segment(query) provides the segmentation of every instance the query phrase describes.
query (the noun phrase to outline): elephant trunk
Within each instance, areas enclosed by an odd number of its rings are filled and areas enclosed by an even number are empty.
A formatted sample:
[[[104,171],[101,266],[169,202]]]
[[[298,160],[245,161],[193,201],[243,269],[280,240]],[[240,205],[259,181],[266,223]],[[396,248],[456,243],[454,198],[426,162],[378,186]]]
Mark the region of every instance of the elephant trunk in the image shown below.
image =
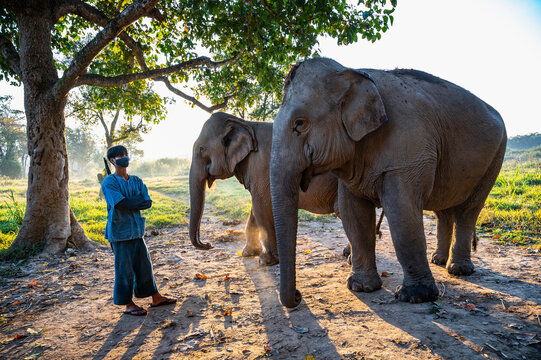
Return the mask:
[[[279,258],[280,268],[280,299],[282,304],[289,308],[293,308],[299,305],[302,299],[302,295],[296,288],[296,270],[295,266],[297,225],[298,220],[299,176],[293,175],[288,175],[281,165],[285,163],[279,160],[273,151],[271,159],[270,177],[271,187],[271,196]]]
[[[192,160],[192,164],[190,168],[189,182],[190,196],[190,214],[189,235],[192,243],[197,249],[207,250],[213,247],[209,244],[205,244],[200,241],[200,225],[204,209],[205,191],[205,187],[207,180],[206,171],[205,167]]]

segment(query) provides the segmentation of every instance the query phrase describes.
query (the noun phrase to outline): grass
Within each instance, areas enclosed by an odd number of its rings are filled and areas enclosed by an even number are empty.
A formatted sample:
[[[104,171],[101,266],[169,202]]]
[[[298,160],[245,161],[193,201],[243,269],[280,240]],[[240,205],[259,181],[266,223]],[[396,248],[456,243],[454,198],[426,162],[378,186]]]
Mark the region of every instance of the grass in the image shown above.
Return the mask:
[[[541,249],[541,165],[528,163],[523,167],[512,168],[506,165],[502,170],[487,200],[478,220],[478,231],[490,233],[496,243],[518,245],[530,245]]]
[[[515,157],[506,161],[502,170],[480,216],[478,223],[478,232],[492,237],[496,243],[533,246],[541,249],[541,164],[537,162],[517,163]],[[153,201],[152,209],[143,211],[143,215],[146,219],[147,230],[179,226],[187,223],[189,208],[189,196],[188,177],[185,171],[182,175],[144,178]],[[95,180],[77,180],[70,183],[70,203],[75,214],[90,239],[98,242],[105,243],[103,236],[106,220],[106,203],[98,196],[99,188]],[[9,247],[15,237],[21,222],[20,214],[24,214],[27,180],[13,180],[2,178],[0,189],[0,251]],[[251,196],[235,178],[219,180],[207,192],[206,201],[216,209],[216,215],[227,219],[245,221],[251,209]],[[327,222],[332,219],[334,215],[315,215],[299,209],[299,220]]]
[[[238,182],[236,178],[231,178],[226,180],[217,180],[213,185],[211,189],[207,190],[206,201],[215,207],[217,215],[230,219],[239,220],[246,220],[251,210],[251,194]]]
[[[107,219],[106,206],[105,200],[99,197],[99,186],[96,181],[82,180],[70,182],[70,204],[76,217],[85,231],[86,235],[92,240],[101,243],[108,243],[104,238],[104,231]],[[178,226],[187,223],[187,217],[189,209],[188,204],[184,201],[170,197],[161,193],[161,187],[153,184],[170,184],[173,193],[175,184],[183,187],[182,183],[177,184],[176,178],[155,178],[147,184],[153,203],[152,208],[142,211],[142,215],[146,218],[146,228],[150,230]],[[17,216],[18,212],[13,209],[19,209],[24,215],[24,208],[26,201],[26,180],[2,180],[2,186],[0,186],[0,251],[6,250],[12,243],[22,222]],[[185,185],[187,189],[187,179]]]

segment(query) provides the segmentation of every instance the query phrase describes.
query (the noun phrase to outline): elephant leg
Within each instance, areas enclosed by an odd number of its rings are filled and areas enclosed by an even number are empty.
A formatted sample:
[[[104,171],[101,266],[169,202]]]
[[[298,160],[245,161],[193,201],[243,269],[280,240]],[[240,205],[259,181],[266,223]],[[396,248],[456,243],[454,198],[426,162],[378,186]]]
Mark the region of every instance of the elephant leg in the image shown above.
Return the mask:
[[[451,249],[449,258],[446,265],[447,272],[454,275],[471,275],[474,271],[474,266],[471,260],[471,245],[473,238],[475,235],[475,225],[480,209],[478,211],[466,211],[462,212],[458,210],[455,216],[455,237]]]
[[[472,242],[476,242],[476,233],[475,228],[478,217],[491,190],[498,176],[505,153],[506,143],[504,140],[494,157],[490,166],[484,176],[482,181],[474,190],[472,194],[465,203],[459,206],[454,209],[455,227],[455,237],[452,245],[450,255],[446,267],[448,273],[455,275],[471,275],[474,271],[474,266],[471,260],[471,250]]]
[[[253,209],[257,221],[260,239],[260,242],[262,246],[262,251],[259,257],[259,264],[265,266],[277,265],[279,261],[276,239],[276,235],[274,227],[274,222],[271,204],[270,201],[263,201],[261,202],[253,202]]]
[[[349,240],[351,248],[350,261],[351,259],[351,272],[347,280],[347,285],[350,290],[355,291],[371,292],[381,288],[382,282],[377,270],[375,255],[375,207],[371,202],[357,197],[350,192],[345,186],[339,184],[340,212],[344,229]]]
[[[399,175],[387,173],[384,179],[383,188],[383,206],[388,221],[395,250],[404,273],[403,284],[397,290],[395,294],[399,301],[416,303],[436,300],[439,292],[429,267],[426,251],[426,240],[424,232],[421,199],[420,194],[415,190],[419,185],[403,180]]]
[[[453,216],[451,211],[446,210],[444,211],[436,211],[437,221],[437,246],[436,250],[432,255],[432,263],[439,265],[444,265],[447,263],[449,256],[449,252],[452,239],[453,231]]]
[[[467,208],[461,207],[455,208],[455,234],[450,253],[446,266],[448,273],[455,275],[471,275],[474,271],[474,266],[471,260],[471,247],[476,235],[475,228],[478,216],[482,209],[484,204],[484,198],[483,201],[478,201],[476,205],[470,202],[466,202],[469,206]]]
[[[260,241],[260,235],[256,220],[254,214],[253,209],[252,209],[249,216],[245,229],[246,239],[246,244],[242,252],[242,256],[247,257],[256,256],[260,255],[262,251]]]

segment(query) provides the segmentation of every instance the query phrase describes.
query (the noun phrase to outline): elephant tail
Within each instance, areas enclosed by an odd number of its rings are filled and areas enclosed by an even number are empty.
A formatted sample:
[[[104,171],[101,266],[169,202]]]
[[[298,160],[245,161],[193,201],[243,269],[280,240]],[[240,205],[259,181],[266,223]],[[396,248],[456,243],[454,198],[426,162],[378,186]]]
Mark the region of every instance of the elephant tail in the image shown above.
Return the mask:
[[[376,234],[380,240],[382,236],[382,232],[380,230],[381,224],[383,220],[385,214],[383,209],[380,215],[380,218],[377,224],[376,230]]]

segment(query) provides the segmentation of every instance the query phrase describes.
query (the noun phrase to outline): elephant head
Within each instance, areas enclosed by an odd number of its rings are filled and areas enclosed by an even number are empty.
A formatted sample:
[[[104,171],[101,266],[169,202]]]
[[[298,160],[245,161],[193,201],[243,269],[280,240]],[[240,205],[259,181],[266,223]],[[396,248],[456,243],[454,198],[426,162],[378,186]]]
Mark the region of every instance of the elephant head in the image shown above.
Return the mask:
[[[306,190],[313,175],[339,169],[354,158],[355,144],[368,134],[379,128],[387,119],[383,101],[370,75],[365,72],[345,68],[331,59],[315,58],[303,62],[292,69],[286,79],[282,104],[275,118],[273,129],[270,173],[271,193],[280,264],[280,297],[282,304],[288,307],[296,307],[302,299],[300,292],[296,290],[295,259],[297,220],[298,189]]]
[[[226,179],[232,177],[235,173],[235,167],[253,151],[257,151],[257,141],[252,128],[242,120],[226,113],[214,113],[205,123],[198,138],[194,143],[189,177],[190,199],[190,240],[195,247],[201,249],[208,249],[213,246],[201,242],[199,233],[201,220],[204,208],[205,190],[205,184],[210,188],[216,179]]]

